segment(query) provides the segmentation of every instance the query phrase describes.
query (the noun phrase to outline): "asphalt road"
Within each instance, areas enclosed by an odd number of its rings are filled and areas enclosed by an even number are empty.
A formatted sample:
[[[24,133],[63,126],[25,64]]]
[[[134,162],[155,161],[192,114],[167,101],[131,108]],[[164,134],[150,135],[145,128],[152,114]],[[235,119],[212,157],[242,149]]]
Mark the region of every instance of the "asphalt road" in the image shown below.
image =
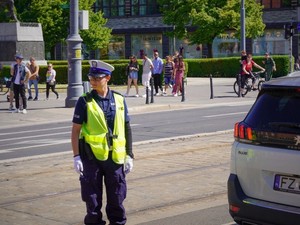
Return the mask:
[[[134,142],[150,141],[160,139],[192,135],[203,133],[213,132],[232,129],[235,122],[240,121],[246,114],[250,106],[248,105],[241,106],[227,106],[198,109],[177,110],[131,115],[131,121],[133,132],[133,138]],[[71,122],[67,122],[53,123],[27,126],[25,127],[16,127],[0,129],[0,153],[1,157],[0,161],[19,158],[70,151],[71,147],[70,140]]]

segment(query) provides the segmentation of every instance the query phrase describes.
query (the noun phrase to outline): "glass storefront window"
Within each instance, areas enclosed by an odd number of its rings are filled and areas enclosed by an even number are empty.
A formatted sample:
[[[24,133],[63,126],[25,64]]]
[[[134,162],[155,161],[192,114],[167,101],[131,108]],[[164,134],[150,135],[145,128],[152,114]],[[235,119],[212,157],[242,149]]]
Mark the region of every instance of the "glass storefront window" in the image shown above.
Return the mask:
[[[253,39],[253,43],[252,48],[253,50],[253,54],[258,55],[262,55],[266,52],[270,52],[272,54],[289,54],[289,41],[284,38],[284,30],[282,29],[270,29],[266,31],[264,36],[259,38]]]
[[[212,45],[213,53],[213,57],[219,57],[236,56],[240,54],[239,52],[240,50],[239,44],[239,40],[233,36],[236,34],[233,32],[229,32],[227,33],[222,35],[215,38]]]
[[[169,51],[170,49],[169,53],[170,55],[174,55],[174,40],[175,42],[175,51],[177,51],[181,54],[182,54],[184,58],[202,58],[202,45],[190,45],[189,41],[185,39],[186,40],[182,40],[171,38],[170,37]]]
[[[141,58],[142,53],[146,53],[150,59],[151,58],[152,58],[154,50],[157,50],[162,56],[162,34],[147,34],[143,35],[135,34],[136,35],[131,35],[131,53],[135,55],[139,58]]]
[[[125,37],[122,35],[113,35],[113,37],[111,39],[109,45],[108,43],[108,48],[101,49],[100,55],[101,53],[101,59],[124,59],[125,57]]]

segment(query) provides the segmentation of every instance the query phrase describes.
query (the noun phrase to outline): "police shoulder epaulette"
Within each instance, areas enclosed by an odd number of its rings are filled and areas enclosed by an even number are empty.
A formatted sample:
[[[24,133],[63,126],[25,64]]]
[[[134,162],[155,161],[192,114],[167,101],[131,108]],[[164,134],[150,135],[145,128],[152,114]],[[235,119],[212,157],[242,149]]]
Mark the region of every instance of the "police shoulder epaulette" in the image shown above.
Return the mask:
[[[85,93],[84,99],[88,102],[91,102],[93,97],[91,92],[86,92],[88,93]]]
[[[113,93],[123,96],[122,94],[116,91],[112,90]]]

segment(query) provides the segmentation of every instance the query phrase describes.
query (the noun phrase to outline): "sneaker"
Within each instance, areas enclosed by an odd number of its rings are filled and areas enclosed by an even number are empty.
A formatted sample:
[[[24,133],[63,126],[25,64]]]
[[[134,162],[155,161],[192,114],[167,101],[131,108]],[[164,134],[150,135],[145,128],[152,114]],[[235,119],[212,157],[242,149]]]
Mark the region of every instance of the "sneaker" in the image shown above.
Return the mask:
[[[176,93],[174,93],[173,96],[176,97],[179,95]]]
[[[36,97],[32,100],[34,101],[38,101],[38,98]]]
[[[128,97],[128,94],[126,93],[125,92],[124,97]]]
[[[9,107],[9,111],[10,111],[14,110],[13,105],[10,105]]]
[[[22,112],[23,114],[27,114],[27,110],[25,109],[23,109]]]
[[[139,97],[139,94],[136,94],[135,97]]]
[[[164,96],[167,96],[167,93],[165,92],[164,91],[162,95]]]
[[[156,93],[155,96],[160,96],[160,93]]]
[[[144,98],[146,98],[146,94],[145,94],[141,96]]]
[[[33,100],[33,99],[30,95],[28,98],[28,101]]]
[[[11,112],[13,113],[20,113],[20,110],[18,109],[16,109]]]
[[[172,84],[167,85],[170,86],[168,87],[172,89],[173,88]]]
[[[58,94],[56,99],[59,99],[59,95]]]

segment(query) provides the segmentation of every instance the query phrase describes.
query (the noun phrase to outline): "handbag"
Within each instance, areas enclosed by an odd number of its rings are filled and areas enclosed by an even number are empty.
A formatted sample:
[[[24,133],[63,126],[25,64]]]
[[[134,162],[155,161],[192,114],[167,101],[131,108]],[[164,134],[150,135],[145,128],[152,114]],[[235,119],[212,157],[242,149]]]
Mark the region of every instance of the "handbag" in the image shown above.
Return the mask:
[[[6,88],[11,88],[11,80],[7,80],[6,83]]]
[[[50,82],[49,80],[49,85],[52,86],[56,85],[55,84],[55,81],[51,80]]]

